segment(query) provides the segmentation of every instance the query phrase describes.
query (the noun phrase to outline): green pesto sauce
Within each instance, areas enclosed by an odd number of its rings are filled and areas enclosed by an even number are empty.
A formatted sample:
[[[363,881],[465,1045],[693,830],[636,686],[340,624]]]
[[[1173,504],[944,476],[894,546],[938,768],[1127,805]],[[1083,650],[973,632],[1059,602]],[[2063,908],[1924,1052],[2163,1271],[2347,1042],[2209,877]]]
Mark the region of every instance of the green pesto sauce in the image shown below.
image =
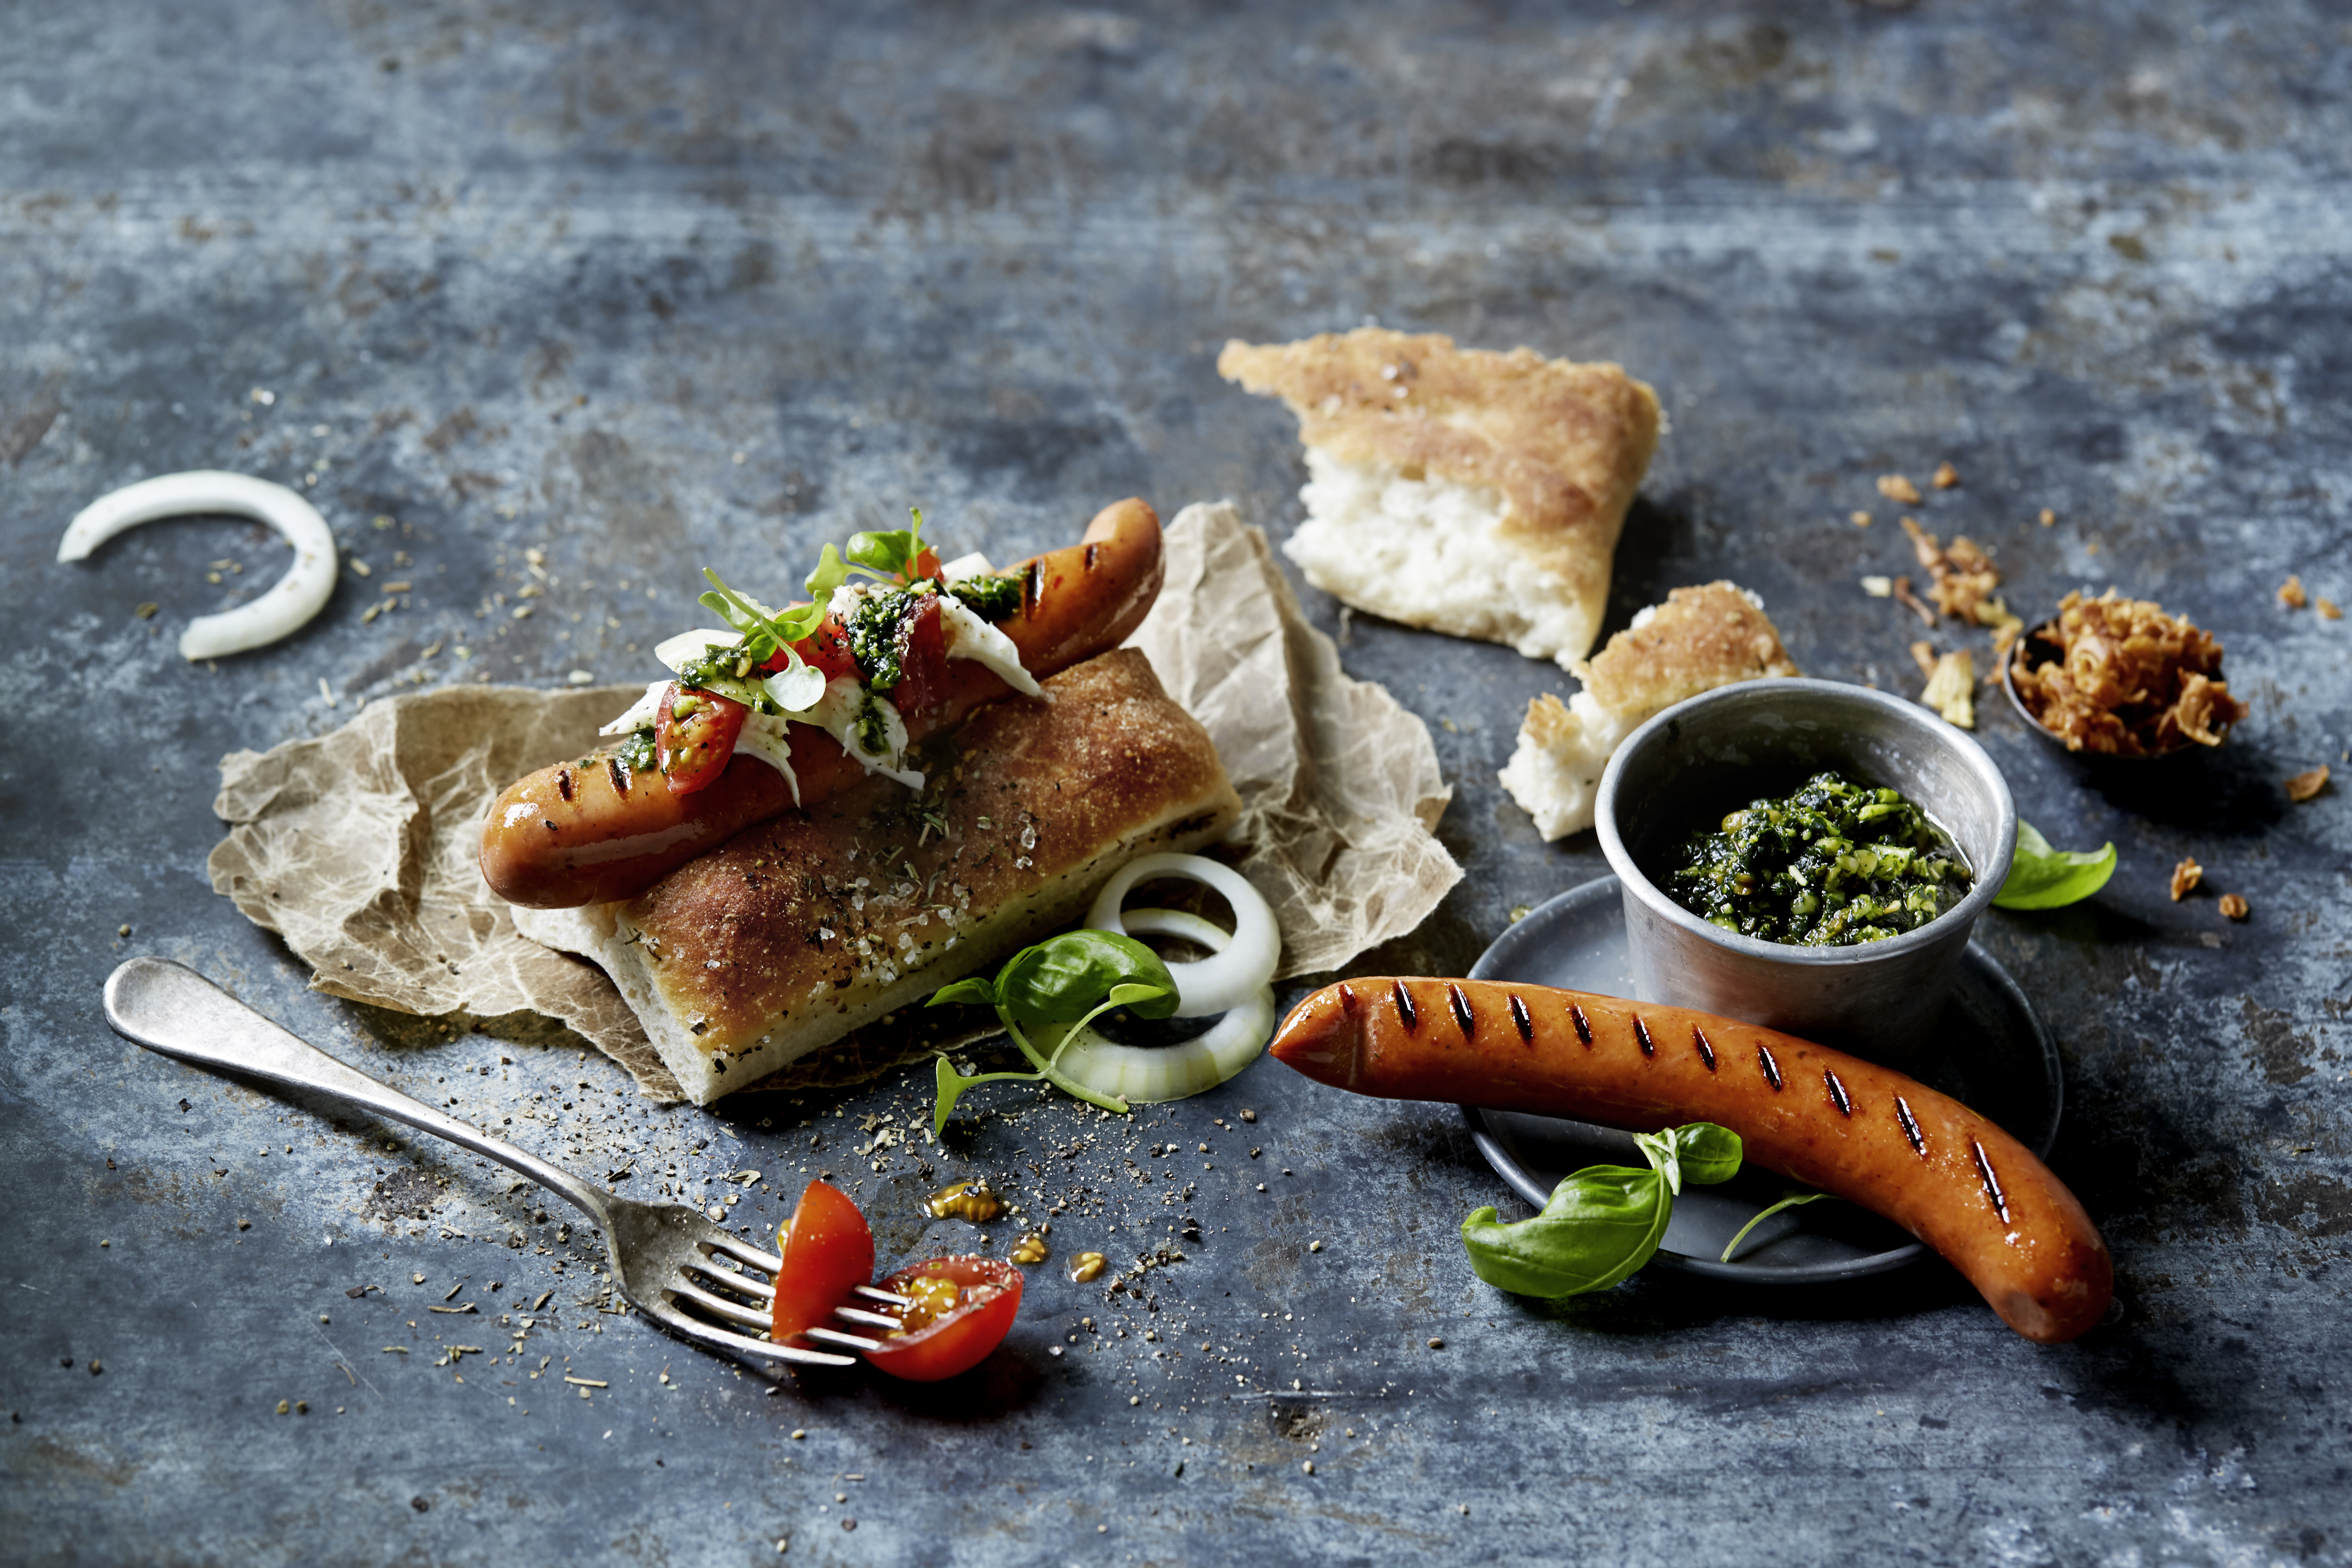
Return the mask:
[[[1667,891],[1683,906],[1719,927],[1762,940],[1799,945],[1843,945],[1879,940],[1913,931],[1955,906],[1966,896],[1972,880],[1949,837],[1896,790],[1864,786],[1834,772],[1823,772],[1784,798],[1759,798],[1689,836],[1673,859]]]
[[[900,627],[908,612],[920,606],[917,593],[935,591],[926,584],[898,590],[868,593],[859,599],[845,623],[849,649],[869,692],[892,690],[902,679],[904,651]]]
[[[656,730],[648,726],[638,730],[616,744],[614,751],[624,764],[632,773],[651,772],[656,767],[657,754]]]
[[[1019,610],[1022,599],[1020,578],[1009,575],[983,574],[947,584],[948,591],[985,620],[992,623],[1009,617]]]
[[[877,703],[874,690],[870,688],[864,692],[853,728],[859,745],[867,755],[887,755],[890,739],[887,721]]]

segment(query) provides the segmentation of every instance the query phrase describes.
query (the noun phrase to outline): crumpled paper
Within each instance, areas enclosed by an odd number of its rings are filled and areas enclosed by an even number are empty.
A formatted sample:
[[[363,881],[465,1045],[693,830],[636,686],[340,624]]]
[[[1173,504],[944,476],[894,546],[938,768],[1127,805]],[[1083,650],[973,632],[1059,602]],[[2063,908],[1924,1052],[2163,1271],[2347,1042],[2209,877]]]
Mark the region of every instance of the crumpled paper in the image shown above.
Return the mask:
[[[541,1014],[567,1025],[624,1067],[650,1098],[668,1103],[684,1098],[617,990],[596,966],[529,942],[481,880],[476,859],[482,822],[497,795],[517,777],[594,746],[597,728],[641,694],[641,686],[551,692],[515,688],[454,687],[376,700],[334,733],[224,757],[215,811],[231,827],[207,861],[213,887],[312,966],[314,990],[417,1016]],[[1167,587],[1135,638],[1172,695],[1207,726],[1243,799],[1241,870],[1270,900],[1284,937],[1283,976],[1326,972],[1418,924],[1462,874],[1431,833],[1449,797],[1426,727],[1377,685],[1345,677],[1331,640],[1307,625],[1260,530],[1243,525],[1230,504],[1190,506],[1167,530]],[[957,1043],[874,1026],[793,1065],[758,1088],[817,1088],[853,1083]]]
[[[1333,972],[1362,951],[1415,929],[1463,874],[1432,833],[1450,798],[1426,724],[1377,684],[1347,677],[1331,639],[1307,624],[1261,529],[1244,525],[1231,502],[1186,507],[1166,531],[1166,581],[1159,601],[1129,643],[1145,652],[1170,694],[1206,726],[1244,805],[1234,837],[1250,847],[1237,868],[1273,905],[1285,946],[1277,978]]]

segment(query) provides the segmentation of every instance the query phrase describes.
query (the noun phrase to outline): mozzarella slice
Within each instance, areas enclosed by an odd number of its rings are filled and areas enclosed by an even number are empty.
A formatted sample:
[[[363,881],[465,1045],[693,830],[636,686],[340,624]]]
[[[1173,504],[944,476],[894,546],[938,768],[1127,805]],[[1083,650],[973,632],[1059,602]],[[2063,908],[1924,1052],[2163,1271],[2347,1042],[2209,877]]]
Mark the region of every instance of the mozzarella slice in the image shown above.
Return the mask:
[[[649,683],[644,696],[621,715],[602,727],[598,732],[602,735],[615,735],[630,733],[654,724],[657,717],[662,696],[671,683],[666,679]]]
[[[811,708],[782,715],[784,719],[818,725],[835,737],[845,752],[871,773],[880,773],[919,793],[924,786],[925,774],[903,766],[908,737],[904,721],[894,705],[877,695],[872,700],[886,729],[886,749],[877,752],[866,750],[858,735],[858,718],[868,694],[862,683],[851,677],[838,677],[828,682],[824,699]]]
[[[795,806],[802,804],[796,773],[789,763],[791,749],[787,734],[787,721],[783,716],[768,715],[750,710],[735,742],[736,753],[751,755],[779,771],[791,787]]]
[[[1018,649],[1008,636],[951,595],[939,595],[947,658],[970,659],[983,664],[1014,689],[1029,696],[1044,696],[1041,687],[1021,664]]]
[[[736,647],[741,641],[740,635],[730,630],[700,628],[675,635],[658,644],[654,651],[656,659],[674,671],[679,671],[688,664],[704,656],[710,647]]]

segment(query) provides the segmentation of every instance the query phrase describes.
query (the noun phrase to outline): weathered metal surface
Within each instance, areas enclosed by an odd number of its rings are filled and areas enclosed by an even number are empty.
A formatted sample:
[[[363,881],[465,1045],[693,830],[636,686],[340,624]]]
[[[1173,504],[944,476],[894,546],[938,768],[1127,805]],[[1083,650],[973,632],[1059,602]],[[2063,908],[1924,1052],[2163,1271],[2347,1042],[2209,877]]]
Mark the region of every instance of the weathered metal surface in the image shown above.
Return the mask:
[[[2289,572],[2341,602],[2352,464],[2347,28],[2326,8],[1748,6],[1048,10],[204,4],[7,6],[0,23],[0,651],[11,689],[0,773],[0,880],[15,936],[0,983],[6,1225],[0,1534],[13,1561],[769,1561],[1031,1562],[1488,1560],[2352,1562],[2345,1381],[2347,828],[2341,788],[2291,806],[2279,781],[2346,752],[2348,628],[2273,598]],[[2056,1158],[2116,1250],[2123,1311],[2073,1347],[2025,1344],[1937,1267],[1820,1295],[1745,1295],[1662,1274],[1554,1310],[1499,1298],[1468,1275],[1454,1226],[1503,1193],[1448,1110],[1349,1101],[1262,1064],[1223,1092],[1116,1125],[1013,1094],[963,1142],[861,1160],[872,1115],[919,1116],[922,1074],[806,1104],[654,1110],[599,1058],[337,1005],[205,884],[216,758],[330,727],[411,679],[635,678],[711,564],[750,584],[908,502],[1000,558],[1058,542],[1106,499],[1234,497],[1280,536],[1301,474],[1286,416],[1218,382],[1214,349],[1364,319],[1624,363],[1660,387],[1674,422],[1619,555],[1611,628],[1671,585],[1727,575],[1760,592],[1807,673],[1910,689],[1913,623],[1855,580],[1912,569],[1876,474],[1959,468],[1917,513],[1994,547],[2021,612],[2112,581],[2216,629],[2254,715],[2222,753],[2179,770],[2087,784],[1990,700],[1978,712],[2026,816],[2061,844],[2118,843],[2123,869],[2089,907],[1988,921],[1979,934],[2034,993],[2065,1050],[2069,1103]],[[1116,1301],[1041,1268],[1011,1345],[969,1383],[922,1391],[853,1376],[778,1393],[595,1306],[587,1251],[497,1171],[143,1056],[102,1028],[100,982],[127,952],[185,960],[329,1049],[636,1192],[759,1168],[737,1223],[772,1225],[806,1169],[856,1175],[892,1257],[971,1234],[913,1207],[946,1174],[986,1171],[1055,1216],[1056,1250],[1182,1251]],[[1526,700],[1562,678],[1509,654],[1352,619],[1307,595],[1349,663],[1430,718],[1457,795],[1442,830],[1470,874],[1423,931],[1365,967],[1460,971],[1522,906],[1602,871],[1590,835],[1546,848],[1494,783]],[[205,668],[180,663],[169,634],[282,559],[242,524],[154,524],[74,568],[49,559],[68,517],[111,486],[184,467],[228,467],[302,486],[370,567],[292,644]],[[2207,894],[2174,904],[2164,882],[2183,854],[2204,862]]]

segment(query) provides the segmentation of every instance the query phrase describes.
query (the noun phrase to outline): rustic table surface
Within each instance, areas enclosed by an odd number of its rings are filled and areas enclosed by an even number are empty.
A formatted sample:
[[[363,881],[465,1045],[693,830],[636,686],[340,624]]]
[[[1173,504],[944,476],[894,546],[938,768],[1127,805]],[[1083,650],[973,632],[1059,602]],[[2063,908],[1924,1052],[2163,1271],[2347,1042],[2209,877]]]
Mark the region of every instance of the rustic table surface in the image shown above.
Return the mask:
[[[11,1562],[810,1562],[1455,1561],[2352,1563],[2347,1341],[2348,846],[2342,784],[2294,805],[2281,781],[2346,755],[2352,632],[2315,601],[2352,598],[2345,522],[2352,498],[2352,26],[2335,6],[1746,5],[991,7],[250,3],[11,5],[0,18],[0,647],[12,689],[0,758],[0,886],[16,933],[0,977],[3,1550]],[[1962,482],[1912,510],[1996,551],[2011,605],[2035,616],[2071,587],[2120,584],[2214,629],[2253,714],[2221,753],[2146,776],[2088,783],[1990,700],[1979,726],[2030,819],[2063,845],[2116,844],[2121,869],[2090,904],[1987,921],[1979,939],[2032,992],[2064,1054],[2066,1115],[2054,1159],[2115,1249],[2119,1310],[2074,1345],[2025,1343],[1939,1263],[1835,1290],[1747,1290],[1659,1271],[1554,1308],[1502,1297],[1469,1274],[1454,1227],[1506,1194],[1446,1109],[1352,1100],[1263,1061],[1222,1091],[1115,1124],[1011,1091],[945,1149],[863,1149],[925,1108],[922,1068],[844,1094],[656,1110],[610,1063],[515,1021],[455,1031],[338,1003],[206,884],[218,758],[341,724],[358,701],[454,680],[643,679],[708,565],[774,584],[824,542],[922,503],[941,536],[1005,559],[1058,542],[1108,499],[1233,499],[1279,539],[1300,514],[1292,421],[1215,377],[1215,350],[1370,321],[1623,364],[1657,386],[1673,421],[1618,552],[1610,630],[1674,585],[1727,576],[1760,593],[1806,673],[1914,691],[1913,620],[1857,580],[1914,569],[1875,476],[1955,464]],[[817,1169],[855,1183],[892,1258],[971,1236],[914,1206],[946,1174],[985,1172],[1059,1219],[1055,1247],[1168,1258],[1116,1297],[1039,1268],[1010,1342],[973,1376],[928,1390],[850,1375],[771,1387],[612,1310],[585,1229],[455,1150],[144,1055],[105,1030],[100,984],[131,953],[179,958],[343,1058],[549,1150],[772,1224]],[[1421,931],[1360,967],[1458,973],[1525,907],[1604,870],[1590,834],[1546,847],[1495,783],[1527,700],[1564,679],[1512,653],[1353,617],[1307,594],[1349,666],[1428,718],[1454,796],[1440,830],[1467,876]],[[243,523],[153,525],[73,567],[52,561],[66,520],[117,484],[201,467],[302,486],[357,559],[324,615],[291,642],[206,667],[176,657],[177,626],[275,578],[286,552]],[[2207,868],[2200,895],[2167,897],[2180,857]]]

